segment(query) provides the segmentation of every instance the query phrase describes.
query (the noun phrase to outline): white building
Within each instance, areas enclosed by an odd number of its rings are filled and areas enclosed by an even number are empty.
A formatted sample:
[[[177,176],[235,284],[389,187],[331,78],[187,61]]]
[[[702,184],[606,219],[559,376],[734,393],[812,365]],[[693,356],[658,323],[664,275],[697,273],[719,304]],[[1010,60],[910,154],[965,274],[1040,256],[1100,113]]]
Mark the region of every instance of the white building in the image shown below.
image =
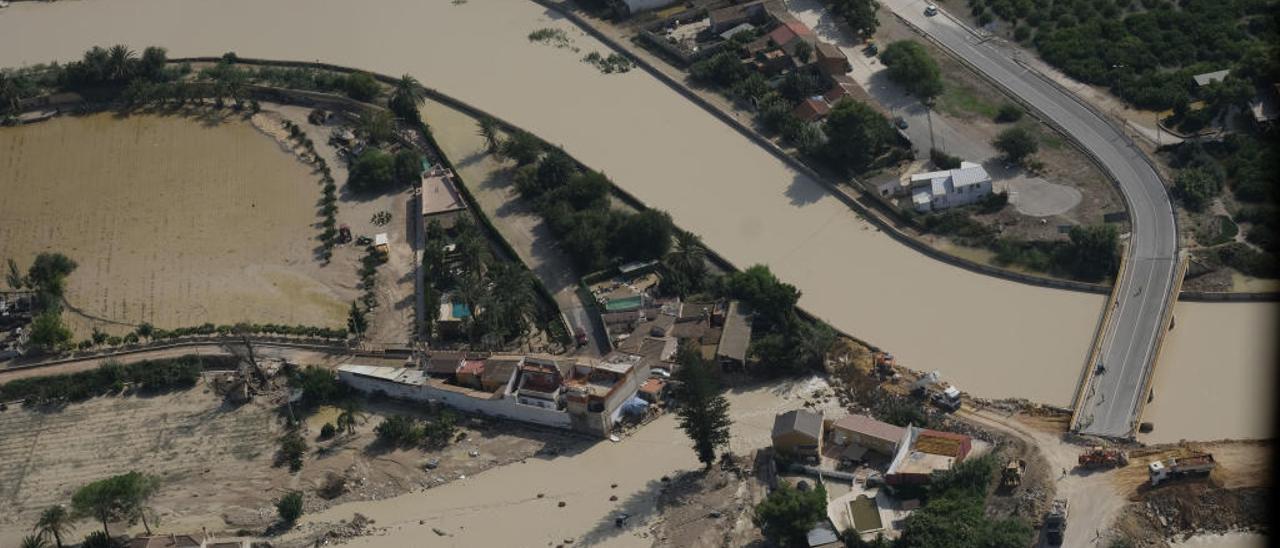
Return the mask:
[[[621,414],[623,404],[635,396],[640,386],[648,377],[648,367],[623,355],[602,362],[591,360],[563,362],[550,357],[526,357],[516,367],[502,368],[501,382],[493,382],[485,390],[432,377],[422,369],[347,364],[338,368],[338,380],[357,390],[367,393],[381,393],[397,399],[439,403],[467,412],[573,430],[607,437]],[[497,358],[470,360],[478,363],[477,371],[486,371]],[[467,367],[464,362],[458,375]]]
[[[960,168],[956,169],[923,173],[913,175],[910,180],[910,190],[914,209],[922,213],[971,204],[975,203],[992,192],[992,179],[981,165],[969,162],[962,162]]]

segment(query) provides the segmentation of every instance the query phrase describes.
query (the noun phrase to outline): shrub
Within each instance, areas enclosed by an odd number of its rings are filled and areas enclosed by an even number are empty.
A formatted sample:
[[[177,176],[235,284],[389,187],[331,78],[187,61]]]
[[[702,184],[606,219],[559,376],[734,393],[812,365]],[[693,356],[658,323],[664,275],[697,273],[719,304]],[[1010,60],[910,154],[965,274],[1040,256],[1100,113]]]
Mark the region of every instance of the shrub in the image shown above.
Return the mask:
[[[77,401],[108,394],[125,383],[134,383],[142,390],[154,393],[194,386],[199,379],[204,363],[221,359],[212,357],[184,356],[179,358],[164,360],[147,360],[123,365],[113,361],[106,362],[96,369],[74,373],[17,379],[0,385],[0,401],[10,401],[22,399],[32,403],[43,403],[63,401]]]
[[[282,436],[279,441],[280,446],[277,458],[277,464],[283,463],[287,463],[291,472],[297,472],[303,467],[303,461],[307,448],[307,444],[300,434],[296,430],[291,429]]]
[[[1030,130],[1020,127],[1014,127],[1001,132],[993,142],[994,147],[1004,154],[1007,160],[1020,164],[1031,155],[1038,151],[1038,142]]]
[[[1006,101],[999,109],[997,114],[994,118],[996,122],[1003,123],[1011,123],[1020,120],[1024,114],[1023,110],[1017,105]]]
[[[960,158],[948,154],[938,149],[934,148],[930,150],[930,157],[931,161],[937,169],[956,169],[960,167],[961,163]]]
[[[291,524],[297,521],[301,516],[303,512],[303,496],[301,492],[297,491],[291,491],[276,502],[277,513],[281,521],[286,524]]]
[[[376,192],[386,190],[392,187],[397,181],[395,158],[383,150],[371,147],[363,152],[352,165],[347,182],[348,186],[358,192]]]
[[[1181,199],[1186,208],[1193,211],[1202,211],[1211,200],[1216,197],[1219,191],[1219,184],[1215,177],[1206,169],[1198,168],[1181,170],[1175,178],[1174,187],[1177,194]]]
[[[387,418],[374,429],[379,441],[394,447],[411,447],[417,445],[422,441],[424,434],[423,428],[412,418],[401,415],[394,415]]]
[[[331,423],[326,422],[322,427],[319,434],[319,439],[326,440],[332,438],[336,433],[336,427]]]
[[[940,94],[944,90],[938,66],[921,44],[908,40],[902,40],[890,44],[881,55],[881,60],[888,69],[890,78],[921,100],[926,101]]]
[[[377,80],[367,73],[355,73],[347,76],[345,83],[345,90],[348,96],[355,100],[368,102],[377,96],[380,90]]]

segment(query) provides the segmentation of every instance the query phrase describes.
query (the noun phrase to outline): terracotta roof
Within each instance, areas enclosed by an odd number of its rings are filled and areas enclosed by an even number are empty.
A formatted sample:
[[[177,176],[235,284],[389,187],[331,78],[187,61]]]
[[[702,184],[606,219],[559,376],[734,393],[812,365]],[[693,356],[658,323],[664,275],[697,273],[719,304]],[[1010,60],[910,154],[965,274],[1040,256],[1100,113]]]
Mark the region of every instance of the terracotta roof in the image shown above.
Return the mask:
[[[769,39],[779,46],[783,46],[787,44],[792,40],[802,37],[812,37],[813,33],[807,26],[798,21],[788,21],[781,24],[767,35]]]
[[[830,112],[830,108],[825,101],[813,98],[808,98],[803,101],[793,110],[793,114],[804,121],[812,122],[824,116]]]

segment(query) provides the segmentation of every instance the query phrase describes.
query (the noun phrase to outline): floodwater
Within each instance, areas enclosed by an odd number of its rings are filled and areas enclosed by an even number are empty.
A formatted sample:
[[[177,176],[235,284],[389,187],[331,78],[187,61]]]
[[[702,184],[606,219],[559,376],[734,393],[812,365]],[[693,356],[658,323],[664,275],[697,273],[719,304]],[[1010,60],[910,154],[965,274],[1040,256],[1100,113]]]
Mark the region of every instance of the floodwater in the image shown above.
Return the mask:
[[[934,261],[903,246],[861,220],[815,182],[794,171],[641,70],[606,76],[579,59],[604,47],[533,2],[474,0],[457,5],[447,1],[309,2],[302,0],[197,2],[193,0],[86,0],[79,2],[18,4],[0,14],[0,66],[76,58],[90,45],[126,42],[137,50],[152,44],[168,47],[172,55],[214,55],[233,50],[241,56],[324,61],[392,74],[411,73],[426,85],[465,100],[560,145],[649,204],[670,212],[678,224],[701,235],[707,244],[741,267],[762,262],[803,291],[802,305],[839,328],[893,352],[909,367],[937,371],[974,395],[993,397],[1015,396],[1058,405],[1070,403],[1101,312],[1103,297],[1031,287],[978,275]],[[1271,305],[1221,305],[1215,321],[1180,348],[1212,345],[1223,334],[1246,330],[1251,306],[1275,310]],[[565,29],[577,50],[527,42],[526,35],[544,26]],[[1249,369],[1264,363],[1259,339],[1239,349],[1246,359],[1225,366]],[[1212,416],[1216,407],[1188,402]],[[1165,359],[1178,360],[1176,351],[1165,351]]]
[[[61,251],[79,264],[67,282],[67,302],[90,317],[132,324],[146,321],[163,328],[243,321],[338,326],[345,315],[344,301],[311,275],[317,268],[311,256],[314,239],[316,179],[306,168],[246,122],[237,120],[214,121],[172,116],[98,114],[84,117],[65,116],[31,126],[0,129],[0,260],[13,259],[24,270],[39,251]],[[63,314],[82,338],[93,324],[117,332],[114,324],[87,320],[84,315]]]
[[[700,468],[687,437],[679,430],[673,414],[666,414],[618,443],[601,441],[578,453],[528,459],[434,488],[379,501],[347,503],[304,518],[298,532],[307,533],[311,523],[337,522],[358,512],[376,520],[376,526],[388,528],[384,534],[351,539],[347,544],[356,547],[435,546],[538,546],[566,544],[571,537],[575,546],[598,546],[649,547],[655,542],[647,533],[655,522],[655,508],[663,477]],[[733,422],[730,449],[742,455],[769,443],[774,414],[802,406],[802,397],[826,386],[821,380],[812,379],[731,391],[728,397]],[[625,528],[617,528],[613,520],[622,513],[630,516]],[[449,536],[440,536],[432,531],[437,528]]]
[[[1198,440],[1268,438],[1273,436],[1274,400],[1276,354],[1273,340],[1280,329],[1275,304],[1230,304],[1178,302],[1174,312],[1174,329],[1167,334],[1155,375],[1152,402],[1147,405],[1143,420],[1153,422],[1154,429],[1150,434],[1140,436],[1141,441],[1154,443],[1175,442],[1181,439]]]

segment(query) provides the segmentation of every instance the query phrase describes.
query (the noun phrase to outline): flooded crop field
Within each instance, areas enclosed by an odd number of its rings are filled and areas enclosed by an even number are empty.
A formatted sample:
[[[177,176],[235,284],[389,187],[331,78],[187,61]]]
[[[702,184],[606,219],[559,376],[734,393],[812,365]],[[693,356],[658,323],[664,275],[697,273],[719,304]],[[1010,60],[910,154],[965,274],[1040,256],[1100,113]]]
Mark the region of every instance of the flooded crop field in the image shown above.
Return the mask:
[[[13,258],[24,270],[39,251],[64,252],[80,265],[68,280],[66,299],[76,312],[63,314],[81,339],[95,326],[110,332],[129,329],[121,325],[148,322],[162,328],[238,322],[281,323],[338,327],[344,324],[347,300],[341,280],[355,277],[354,269],[322,269],[315,259],[317,177],[269,138],[238,118],[212,120],[181,116],[95,114],[83,117],[62,117],[31,126],[0,129],[0,259]]]

